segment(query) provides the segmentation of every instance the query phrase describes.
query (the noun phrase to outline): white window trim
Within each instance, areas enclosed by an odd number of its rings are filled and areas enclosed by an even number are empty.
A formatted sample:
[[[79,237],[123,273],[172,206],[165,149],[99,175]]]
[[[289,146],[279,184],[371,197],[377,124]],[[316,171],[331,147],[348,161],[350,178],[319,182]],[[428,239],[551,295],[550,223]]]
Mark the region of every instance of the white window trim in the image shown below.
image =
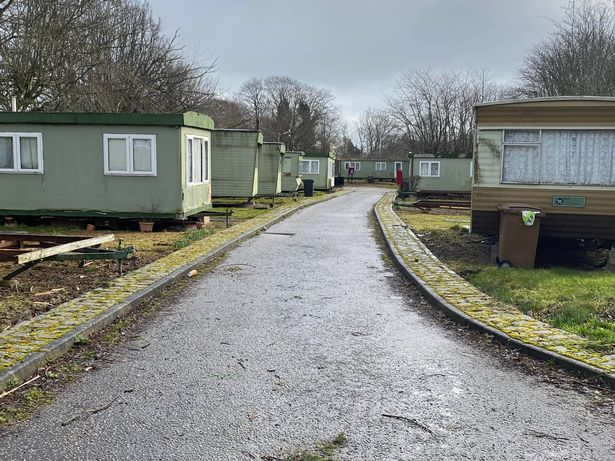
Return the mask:
[[[355,171],[360,171],[361,167],[361,162],[352,161],[348,161],[346,162],[345,163],[345,169],[347,170],[350,168],[354,168]]]
[[[210,138],[206,136],[196,135],[186,135],[186,181],[187,185],[192,186],[206,184],[210,183]],[[206,142],[207,149],[206,150],[206,163],[207,167],[206,170],[207,176],[204,180],[199,182],[195,181],[190,182],[188,172],[188,146],[189,140],[199,139]],[[193,170],[192,173],[193,179],[195,176],[195,172],[194,170],[195,162],[193,162],[192,166]],[[203,165],[202,161],[200,165]]]
[[[13,141],[13,154],[14,168],[0,168],[0,173],[21,174],[44,174],[43,155],[42,133],[38,132],[1,132],[0,137],[12,137]],[[22,137],[37,138],[37,145],[38,167],[37,169],[25,169],[21,168],[20,144],[19,139]]]
[[[104,154],[104,174],[111,176],[157,176],[157,158],[156,135],[146,134],[103,134]],[[134,171],[133,140],[149,140],[151,143],[151,160],[152,170],[148,172]],[[126,157],[127,171],[118,171],[110,170],[109,165],[109,156],[108,141],[111,139],[124,139],[126,142]]]
[[[419,164],[419,176],[422,177],[440,177],[441,168],[440,161],[420,161]],[[438,174],[436,175],[431,174],[431,168],[432,164],[437,164],[438,166]],[[428,164],[428,174],[426,175],[421,174],[422,166],[424,164]]]
[[[381,171],[379,172],[386,171],[386,162],[376,162],[375,171]]]
[[[304,159],[299,162],[308,162],[309,164],[309,172],[301,172],[298,174],[308,174],[315,175],[320,174],[320,161],[317,159]],[[316,172],[312,172],[312,163],[316,163],[317,165],[317,170]]]

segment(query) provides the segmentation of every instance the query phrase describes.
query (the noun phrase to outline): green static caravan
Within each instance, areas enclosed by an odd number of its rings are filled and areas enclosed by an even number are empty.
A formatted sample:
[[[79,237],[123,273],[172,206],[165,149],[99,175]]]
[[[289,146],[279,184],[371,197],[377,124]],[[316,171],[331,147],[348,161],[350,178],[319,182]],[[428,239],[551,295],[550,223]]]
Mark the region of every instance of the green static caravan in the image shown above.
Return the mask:
[[[214,123],[208,116],[193,112],[178,114],[1,112],[0,117],[0,216],[69,216],[147,218],[184,218],[211,207],[210,170],[210,141]]]
[[[212,132],[212,197],[240,197],[251,198],[258,195],[259,185],[259,157],[263,143],[263,135],[260,131],[252,130],[224,129],[217,129]]]
[[[380,181],[396,181],[396,171],[401,169],[404,175],[404,179],[407,179],[409,164],[408,160],[400,160],[365,158],[359,159],[345,159],[337,161],[339,174],[347,178],[361,179],[362,180],[370,178]],[[352,168],[354,172],[353,176],[350,176],[349,170]]]
[[[302,160],[299,161],[299,166],[298,171],[303,180],[310,179],[314,179],[314,189],[321,190],[329,190],[333,188],[335,175],[335,152],[305,152]]]
[[[437,157],[427,154],[416,154],[413,159],[412,171],[407,173],[418,177],[417,191],[423,191],[446,192],[461,193],[470,193],[472,180],[473,167],[471,158],[461,157],[449,158],[451,157]]]
[[[281,193],[282,189],[282,166],[284,155],[286,150],[284,143],[278,143],[264,142],[259,156],[258,181],[258,196],[273,196]]]
[[[284,154],[282,170],[282,192],[295,192],[302,186],[301,176],[299,173],[299,162],[303,160],[304,156],[304,152],[300,151],[288,151]]]

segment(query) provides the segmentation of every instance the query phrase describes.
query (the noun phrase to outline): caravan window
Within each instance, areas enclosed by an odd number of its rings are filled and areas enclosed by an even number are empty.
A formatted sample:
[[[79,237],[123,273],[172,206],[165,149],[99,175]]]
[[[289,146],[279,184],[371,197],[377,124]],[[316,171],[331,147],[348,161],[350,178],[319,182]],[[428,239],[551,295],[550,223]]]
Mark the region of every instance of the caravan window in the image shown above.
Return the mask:
[[[204,137],[188,135],[187,137],[186,156],[186,167],[187,183],[190,185],[195,185],[204,183],[209,180],[208,172],[209,156],[209,139]]]
[[[319,168],[320,160],[303,160],[299,162],[299,174],[319,174]]]
[[[360,168],[361,166],[360,162],[345,162],[345,169],[347,170],[350,168],[354,168],[355,171],[360,171]]]
[[[375,167],[375,171],[386,171],[386,162],[376,162]]]
[[[424,177],[440,177],[440,161],[421,161],[419,164],[419,176]]]
[[[505,130],[503,140],[503,151],[501,183],[534,184],[600,185],[615,185],[615,130]]]
[[[156,135],[111,134],[103,134],[104,148],[104,175],[156,176]]]
[[[42,133],[24,133],[2,132],[0,135],[0,172],[23,173],[43,173],[43,158]]]

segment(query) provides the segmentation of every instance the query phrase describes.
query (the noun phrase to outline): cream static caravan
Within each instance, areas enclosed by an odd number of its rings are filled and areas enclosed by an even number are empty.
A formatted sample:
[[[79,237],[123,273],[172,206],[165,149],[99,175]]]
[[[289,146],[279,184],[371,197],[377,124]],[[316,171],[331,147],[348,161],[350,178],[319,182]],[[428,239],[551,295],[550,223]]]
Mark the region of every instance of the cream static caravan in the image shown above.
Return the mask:
[[[503,101],[476,105],[476,134],[474,154],[472,196],[472,231],[485,234],[497,234],[499,223],[498,203],[525,203],[542,208],[548,214],[542,223],[541,235],[568,238],[591,238],[615,240],[615,97],[550,97],[525,100]]]

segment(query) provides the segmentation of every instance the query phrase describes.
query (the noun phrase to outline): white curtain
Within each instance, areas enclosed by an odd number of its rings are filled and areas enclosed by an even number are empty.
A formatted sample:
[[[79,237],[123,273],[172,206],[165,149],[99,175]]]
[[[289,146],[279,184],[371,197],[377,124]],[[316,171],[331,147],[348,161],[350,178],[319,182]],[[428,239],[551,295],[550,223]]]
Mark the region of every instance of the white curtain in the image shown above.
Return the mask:
[[[597,130],[543,130],[539,144],[530,144],[538,141],[532,131],[506,131],[504,141],[518,144],[504,144],[503,172],[502,177],[504,182],[554,184],[597,185],[611,185],[615,183],[615,131]]]
[[[23,137],[23,136],[19,138],[20,148],[20,159],[21,169],[28,169],[35,170],[39,168],[38,161],[37,138],[33,137]]]
[[[540,132],[537,130],[505,130],[504,143],[538,143],[540,139]]]
[[[529,145],[505,145],[504,148],[503,168],[502,177],[503,182],[518,183],[538,183],[539,175],[539,169],[540,151],[539,146]]]
[[[615,133],[608,131],[591,131],[551,130],[542,132],[542,153],[540,173],[540,183],[592,185],[604,185],[613,184],[613,157],[615,149]]]
[[[12,137],[0,137],[0,169],[12,169],[15,167],[14,162],[13,145],[13,141]]]
[[[199,183],[203,182],[202,169],[202,140],[198,138],[193,138],[193,151],[194,173],[194,182]]]
[[[194,182],[193,169],[193,140],[188,138],[187,142],[186,163],[187,182],[190,183]]]

